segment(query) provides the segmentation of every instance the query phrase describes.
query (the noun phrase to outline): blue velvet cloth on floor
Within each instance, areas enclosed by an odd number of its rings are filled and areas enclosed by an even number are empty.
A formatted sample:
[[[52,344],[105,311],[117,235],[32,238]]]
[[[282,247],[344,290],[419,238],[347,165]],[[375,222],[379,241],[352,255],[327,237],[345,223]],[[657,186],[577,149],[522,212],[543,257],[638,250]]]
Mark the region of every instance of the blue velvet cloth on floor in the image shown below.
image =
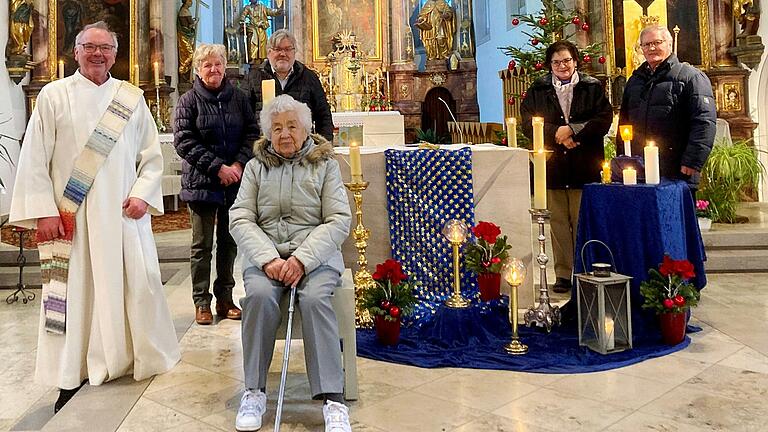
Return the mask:
[[[653,341],[635,345],[633,349],[606,355],[600,354],[578,345],[578,334],[575,327],[568,325],[557,327],[548,335],[539,330],[519,327],[520,340],[530,348],[526,355],[514,356],[506,353],[504,346],[510,341],[511,329],[508,319],[508,310],[501,301],[492,307],[483,309],[478,304],[465,309],[451,309],[443,306],[438,309],[433,320],[419,328],[411,327],[402,329],[400,343],[391,347],[380,345],[373,330],[358,330],[357,337],[358,355],[367,358],[428,368],[449,367],[508,370],[547,373],[579,373],[606,370],[627,366],[647,359],[662,356],[685,348],[690,342],[689,337],[676,346],[663,345],[659,336]]]
[[[694,201],[688,185],[683,181],[672,181],[663,179],[660,185],[587,184],[583,189],[575,251],[574,273],[583,273],[581,248],[589,240],[595,239],[606,243],[613,253],[617,272],[632,277],[630,295],[632,310],[632,329],[635,342],[641,341],[648,335],[654,337],[659,334],[658,321],[653,312],[641,309],[643,299],[639,291],[640,283],[648,278],[648,269],[657,268],[666,253],[675,260],[686,259],[693,264],[696,275],[692,282],[696,288],[701,289],[706,285],[706,275],[704,269],[705,253],[696,215]],[[602,246],[592,243],[584,251],[584,260],[588,271],[594,262],[610,263],[610,257]],[[576,319],[577,308],[571,301],[563,310],[566,319]],[[576,299],[575,282],[571,299]]]

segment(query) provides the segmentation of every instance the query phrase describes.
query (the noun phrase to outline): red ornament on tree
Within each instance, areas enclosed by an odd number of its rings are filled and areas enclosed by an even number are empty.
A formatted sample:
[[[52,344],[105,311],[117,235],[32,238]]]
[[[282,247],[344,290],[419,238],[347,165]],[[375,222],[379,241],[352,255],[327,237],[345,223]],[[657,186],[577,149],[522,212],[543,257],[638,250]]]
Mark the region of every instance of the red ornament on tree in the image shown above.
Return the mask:
[[[515,104],[515,100],[514,97],[510,97],[507,99],[507,103],[510,105],[514,105]]]
[[[600,56],[598,60],[599,63],[601,64],[605,64],[606,62],[606,58],[604,56]]]
[[[545,17],[543,17],[539,20],[539,24],[542,26],[544,26],[548,24],[548,19]]]
[[[589,31],[590,27],[586,22],[582,24],[581,29],[586,32],[587,31]]]
[[[505,137],[504,136],[501,140],[501,144],[505,146],[507,145],[507,138]]]
[[[516,63],[515,60],[510,60],[508,64],[508,70],[512,70],[516,67]]]
[[[674,302],[672,299],[668,298],[667,298],[663,300],[663,306],[668,309],[672,309],[674,306]]]
[[[587,63],[591,62],[591,57],[588,55],[584,55],[583,60],[586,64]]]
[[[543,68],[543,64],[541,62],[537,62],[535,65],[535,69],[537,70],[541,70]]]
[[[539,41],[537,38],[533,38],[531,41],[531,44],[535,46],[536,45],[540,42]]]
[[[580,18],[578,16],[574,16],[572,19],[572,23],[575,25],[579,25],[581,22]]]
[[[391,304],[389,301],[385,300],[381,302],[381,308],[385,310],[389,310],[391,306]]]
[[[389,310],[389,314],[394,318],[396,318],[400,316],[400,308],[396,306],[392,306]]]
[[[512,24],[515,26],[517,26],[519,23],[520,22],[518,18],[513,18],[512,20]]]
[[[521,94],[521,98],[524,99],[526,98],[527,94],[526,90],[525,92],[524,90]]]

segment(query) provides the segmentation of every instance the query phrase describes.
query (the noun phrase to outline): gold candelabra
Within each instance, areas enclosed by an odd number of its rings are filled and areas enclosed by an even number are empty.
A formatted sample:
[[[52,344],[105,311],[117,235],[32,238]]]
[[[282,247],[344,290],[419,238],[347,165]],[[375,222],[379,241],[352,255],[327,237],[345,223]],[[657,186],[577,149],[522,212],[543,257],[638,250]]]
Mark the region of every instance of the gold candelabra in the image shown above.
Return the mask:
[[[454,308],[465,308],[470,305],[470,301],[461,294],[460,287],[460,271],[459,248],[466,238],[468,229],[465,223],[460,220],[455,219],[448,222],[444,227],[442,232],[446,239],[450,242],[452,247],[453,267],[453,293],[444,303],[447,307]]]
[[[367,267],[367,260],[366,256],[367,242],[370,236],[371,231],[363,225],[362,192],[368,187],[369,183],[365,181],[355,179],[353,182],[345,183],[346,188],[352,192],[355,204],[355,212],[357,224],[352,233],[355,240],[355,246],[358,252],[358,268],[353,277],[355,288],[355,296],[356,300],[355,311],[355,323],[357,328],[370,327],[373,325],[373,319],[367,309],[362,308],[360,303],[365,291],[376,285]]]
[[[512,336],[510,342],[503,347],[507,353],[513,355],[522,355],[528,353],[528,347],[520,342],[518,334],[518,288],[522,283],[524,279],[526,270],[524,264],[518,258],[512,258],[504,265],[503,272],[504,277],[511,287],[510,295],[509,316],[510,322],[512,326]]]

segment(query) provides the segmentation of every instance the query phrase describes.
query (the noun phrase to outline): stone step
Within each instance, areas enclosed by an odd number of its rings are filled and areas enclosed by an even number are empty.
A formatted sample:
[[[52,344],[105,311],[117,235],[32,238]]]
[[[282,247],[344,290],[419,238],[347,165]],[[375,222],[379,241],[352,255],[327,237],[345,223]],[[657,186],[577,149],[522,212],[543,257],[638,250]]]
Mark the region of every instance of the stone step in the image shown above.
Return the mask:
[[[725,225],[715,224],[712,230],[702,233],[704,244],[707,251],[722,250],[728,249],[729,250],[764,250],[768,249],[768,230],[752,230],[742,229],[737,225]]]
[[[705,270],[709,273],[768,272],[768,249],[716,249],[712,250],[707,247],[707,261],[705,264]]]

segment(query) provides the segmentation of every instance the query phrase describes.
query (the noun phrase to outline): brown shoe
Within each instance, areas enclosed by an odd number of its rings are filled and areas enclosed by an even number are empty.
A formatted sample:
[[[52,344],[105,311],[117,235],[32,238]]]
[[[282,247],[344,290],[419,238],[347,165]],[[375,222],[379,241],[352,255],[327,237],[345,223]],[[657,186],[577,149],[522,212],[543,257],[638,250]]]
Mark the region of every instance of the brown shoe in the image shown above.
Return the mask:
[[[231,301],[226,302],[221,302],[217,301],[216,308],[216,314],[221,318],[227,317],[226,318],[234,320],[240,320],[242,313],[240,309]]]
[[[202,325],[208,325],[212,324],[213,320],[213,315],[212,317],[211,309],[209,305],[203,305],[199,306],[196,306],[195,320],[197,324]]]

